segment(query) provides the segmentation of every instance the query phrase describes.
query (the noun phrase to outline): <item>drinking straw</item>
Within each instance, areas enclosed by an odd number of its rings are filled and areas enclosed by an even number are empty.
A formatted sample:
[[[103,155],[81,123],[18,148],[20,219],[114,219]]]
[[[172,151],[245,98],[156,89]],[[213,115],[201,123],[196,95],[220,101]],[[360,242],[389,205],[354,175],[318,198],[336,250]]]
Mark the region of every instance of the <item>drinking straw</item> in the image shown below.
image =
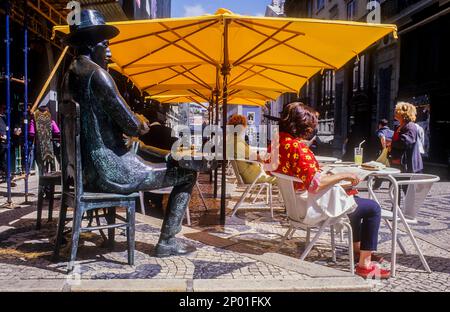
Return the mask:
[[[364,139],[359,145],[359,147],[357,148],[361,149],[361,145],[366,142],[365,141]]]

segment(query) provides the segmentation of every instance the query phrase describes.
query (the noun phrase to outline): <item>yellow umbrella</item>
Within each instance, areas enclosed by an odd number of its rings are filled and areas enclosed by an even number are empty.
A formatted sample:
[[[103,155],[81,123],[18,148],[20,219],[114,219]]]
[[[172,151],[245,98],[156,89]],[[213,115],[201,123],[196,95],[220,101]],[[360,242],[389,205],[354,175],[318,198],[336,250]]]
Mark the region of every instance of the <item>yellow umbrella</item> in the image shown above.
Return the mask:
[[[120,31],[119,35],[111,40],[112,59],[135,84],[138,88],[151,94],[165,90],[205,88],[212,91],[216,88],[223,89],[223,81],[218,80],[218,75],[228,74],[227,85],[229,89],[244,90],[254,89],[277,90],[288,92],[297,92],[308,79],[322,69],[338,69],[373,43],[390,33],[396,33],[395,25],[383,25],[341,21],[332,21],[308,19],[256,17],[236,15],[225,9],[219,9],[216,14],[196,17],[115,22],[109,24],[116,26]],[[68,33],[68,26],[56,26],[53,30]]]
[[[213,90],[204,88],[186,89],[186,85],[167,85],[163,84],[159,86],[164,90],[153,90],[151,95],[147,97],[156,100],[162,103],[192,102],[211,103],[213,95]],[[253,87],[252,89],[234,89],[230,90],[228,98],[229,99],[228,104],[245,105],[263,105],[270,100],[276,100],[284,91]],[[130,78],[122,68],[115,63],[110,63],[108,67]],[[221,103],[220,98],[218,103]]]
[[[138,88],[151,94],[173,90],[184,90],[205,89],[222,93],[224,124],[227,114],[228,94],[233,90],[274,90],[288,92],[297,92],[304,83],[319,71],[325,69],[338,69],[378,40],[391,33],[396,37],[396,25],[369,24],[345,21],[334,21],[307,19],[255,17],[237,15],[225,9],[219,9],[216,14],[197,17],[129,21],[109,23],[119,28],[120,34],[110,41],[113,62],[117,63]],[[221,223],[225,222],[225,174],[222,174]],[[69,33],[69,26],[56,26],[54,30]],[[226,140],[223,144],[223,152],[226,156]],[[225,162],[222,162],[222,172],[225,172]],[[226,127],[223,128],[224,139],[226,137]]]
[[[207,101],[202,97],[194,95],[178,94],[171,94],[167,95],[163,95],[149,96],[145,98],[155,100],[161,103],[165,104],[184,103],[193,102],[205,106],[202,104],[209,104],[213,100]],[[254,98],[238,97],[228,97],[228,104],[241,105],[264,106],[267,100]],[[219,100],[219,104],[223,104],[221,100]]]

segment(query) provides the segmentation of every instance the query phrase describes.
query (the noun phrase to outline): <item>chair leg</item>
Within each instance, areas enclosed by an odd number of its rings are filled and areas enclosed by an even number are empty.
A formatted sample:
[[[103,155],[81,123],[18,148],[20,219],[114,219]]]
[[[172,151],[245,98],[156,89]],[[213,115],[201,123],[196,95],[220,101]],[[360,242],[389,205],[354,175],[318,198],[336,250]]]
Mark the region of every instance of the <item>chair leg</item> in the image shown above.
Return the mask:
[[[139,191],[140,205],[141,212],[144,216],[145,214],[145,204],[144,193],[143,191]]]
[[[111,251],[112,250],[114,249],[115,239],[115,228],[109,228],[108,231],[108,247]],[[108,210],[108,224],[113,224],[115,223],[116,211],[116,207],[110,207]]]
[[[93,220],[94,216],[93,214],[93,210],[89,210],[91,211],[87,211],[86,214],[88,218],[88,227],[91,227],[92,225]]]
[[[306,230],[306,237],[305,241],[306,239],[306,244],[309,244],[310,242],[311,233],[311,229],[308,227]]]
[[[353,237],[352,228],[350,224],[346,222],[342,224],[347,228],[348,232],[348,247],[350,267],[350,271],[353,276],[354,274],[354,261],[353,242]]]
[[[332,253],[332,261],[335,262],[336,262],[336,251],[335,234],[335,230],[333,225],[331,225],[330,228],[331,245]]]
[[[59,217],[57,231],[54,249],[53,256],[53,261],[56,261],[55,262],[59,260],[59,254],[64,234],[65,223],[67,214],[67,207],[64,202],[64,198],[62,196],[61,201],[61,203]]]
[[[399,214],[402,220],[402,222],[405,228],[408,235],[413,243],[414,246],[419,255],[419,257],[425,269],[428,273],[431,273],[432,272],[415,238],[409,225],[404,218],[401,211],[400,210]]]
[[[328,225],[330,221],[330,219],[329,219],[325,221],[319,229],[317,233],[314,237],[313,239],[306,247],[300,258],[300,260],[302,260],[303,261],[309,253],[317,241],[320,237],[324,230]]]
[[[188,226],[192,226],[191,225],[190,213],[189,206],[187,206],[185,211],[185,215],[187,223]]]
[[[132,202],[127,209],[127,224],[128,222],[126,233],[127,231],[128,258],[128,264],[130,265],[134,265],[135,240],[135,202]]]
[[[404,255],[407,255],[407,252],[403,244],[398,236],[397,237],[397,242],[400,248]],[[389,220],[385,219],[384,220],[385,222],[387,227],[388,227],[391,232],[391,234],[393,230],[391,224],[390,225]]]
[[[38,230],[41,228],[42,212],[44,196],[44,189],[43,185],[39,184],[38,189],[37,211],[37,218],[36,229]]]
[[[266,204],[269,204],[270,198],[269,200],[270,192],[270,185],[266,185]]]
[[[290,236],[291,232],[295,231],[293,227],[292,226],[291,224],[283,237],[276,250],[277,251],[279,251],[284,244],[286,240]]]
[[[83,215],[83,211],[82,207],[79,206],[74,208],[73,228],[72,229],[72,240],[71,253],[68,265],[68,272],[72,271],[74,267],[74,263],[76,259],[77,250],[81,231],[82,219]]]
[[[296,231],[296,228],[293,228],[293,229],[287,238],[288,240],[292,239],[292,238]]]
[[[255,204],[257,199],[258,199],[262,191],[263,189],[264,191],[265,185],[263,184],[261,184],[258,192],[252,202],[252,204]]]
[[[51,222],[53,218],[54,197],[55,187],[55,186],[53,183],[50,187],[49,185],[49,190],[47,194],[48,196],[49,203],[48,210],[48,222]]]
[[[94,211],[97,226],[101,226],[101,224],[98,212],[100,211],[97,209],[96,208],[95,213]],[[99,230],[100,233],[104,242],[107,242],[107,238],[103,230]]]
[[[237,211],[239,207],[245,199],[247,195],[254,186],[256,182],[256,178],[254,182],[249,186],[246,188],[239,200],[235,205],[231,214],[231,216],[234,216]]]
[[[196,182],[196,186],[202,201],[202,202],[204,206],[206,211],[208,210],[208,208],[202,192],[199,186],[198,182]]]
[[[269,195],[269,204],[271,215],[272,220],[274,218],[273,205],[272,199],[273,201],[272,194],[272,184],[270,184],[268,185]]]

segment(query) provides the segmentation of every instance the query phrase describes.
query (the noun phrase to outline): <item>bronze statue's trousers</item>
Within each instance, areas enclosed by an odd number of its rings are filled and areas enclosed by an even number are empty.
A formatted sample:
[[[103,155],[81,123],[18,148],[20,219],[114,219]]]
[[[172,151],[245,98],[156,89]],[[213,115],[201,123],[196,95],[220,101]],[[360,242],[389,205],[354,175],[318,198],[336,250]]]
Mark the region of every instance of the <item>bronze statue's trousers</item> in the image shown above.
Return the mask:
[[[173,186],[173,189],[169,197],[168,204],[162,226],[160,240],[168,240],[180,232],[183,219],[191,197],[192,191],[197,179],[197,172],[191,170],[178,167],[170,167],[163,170],[157,170],[155,175],[153,176],[140,186],[141,190],[155,189],[155,185],[160,186],[157,188],[163,188]]]

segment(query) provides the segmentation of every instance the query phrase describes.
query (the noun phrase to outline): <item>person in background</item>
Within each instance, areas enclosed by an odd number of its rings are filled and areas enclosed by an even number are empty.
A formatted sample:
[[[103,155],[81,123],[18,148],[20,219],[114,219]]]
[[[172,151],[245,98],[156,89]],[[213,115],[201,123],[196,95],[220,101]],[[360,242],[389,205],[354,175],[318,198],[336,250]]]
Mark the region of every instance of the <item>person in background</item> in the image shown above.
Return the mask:
[[[257,183],[262,183],[266,182],[274,184],[277,178],[271,176],[264,171],[261,166],[256,163],[250,162],[243,160],[239,160],[236,162],[240,174],[245,184],[249,184],[253,183],[257,176],[262,175],[258,178]],[[250,155],[250,147],[245,139],[245,130],[247,127],[247,118],[242,115],[235,114],[230,117],[228,121],[228,125],[238,126],[242,126],[239,133],[235,133],[234,142],[234,159],[238,159],[238,152],[241,153],[243,152],[244,159],[249,159]]]
[[[391,166],[399,169],[404,173],[421,173],[423,169],[422,157],[420,151],[419,134],[415,123],[416,117],[416,109],[414,105],[406,102],[399,102],[395,108],[394,118],[399,122],[399,126],[395,130],[390,148],[391,158]],[[401,187],[402,191],[406,194],[408,186],[404,185]],[[399,192],[398,203],[400,206],[401,199],[401,195]]]
[[[383,151],[391,145],[392,138],[394,133],[388,126],[388,120],[384,118],[380,120],[378,124],[378,128],[375,134],[376,134],[377,142],[378,145],[376,157],[379,157],[383,152]],[[381,185],[383,181],[382,179],[375,178],[375,181],[373,185],[373,189],[378,189]]]
[[[379,140],[378,153],[377,157],[378,156],[382,153],[383,150],[389,146],[390,146],[394,132],[388,126],[388,120],[384,118],[380,120],[378,124],[378,128],[376,132],[376,135]]]
[[[417,133],[418,135],[417,140],[418,138],[417,142],[419,149],[419,151],[421,155],[425,154],[425,148],[424,150],[425,140],[425,133],[423,128],[417,123],[415,123],[416,129],[417,127]]]
[[[305,142],[312,134],[318,123],[317,116],[312,108],[297,101],[284,107],[280,123],[279,154],[279,165],[276,172],[298,178],[303,182],[294,184],[297,192],[307,192],[314,194],[326,189],[342,181],[349,181],[354,186],[360,182],[357,176],[353,173],[323,174],[314,155]],[[375,201],[355,196],[356,208],[352,213],[348,214],[352,228],[355,257],[358,261],[356,269],[356,274],[365,278],[376,277],[385,279],[390,277],[390,271],[378,266],[384,260],[372,253],[377,250],[378,234],[381,217],[381,207]]]
[[[6,105],[2,103],[0,106],[0,181],[4,181],[6,179],[7,171],[7,130],[6,109]],[[14,127],[11,133],[10,143],[11,153],[11,171],[13,166],[14,158],[14,151],[15,145],[18,145],[22,132],[21,128],[17,126],[18,127]],[[11,182],[11,186],[13,187],[17,185],[12,179]]]
[[[1,180],[3,180],[3,177],[6,176],[6,163],[7,143],[7,127],[5,111],[6,111],[6,106],[2,103],[0,106],[0,172]]]
[[[399,122],[399,126],[395,129],[390,150],[391,154],[391,163],[393,167],[399,168],[402,172],[409,173],[420,173],[423,169],[423,163],[418,142],[419,140],[419,136],[417,128],[415,124],[416,116],[416,109],[414,105],[404,102],[399,102],[395,108],[395,114],[394,118]]]

